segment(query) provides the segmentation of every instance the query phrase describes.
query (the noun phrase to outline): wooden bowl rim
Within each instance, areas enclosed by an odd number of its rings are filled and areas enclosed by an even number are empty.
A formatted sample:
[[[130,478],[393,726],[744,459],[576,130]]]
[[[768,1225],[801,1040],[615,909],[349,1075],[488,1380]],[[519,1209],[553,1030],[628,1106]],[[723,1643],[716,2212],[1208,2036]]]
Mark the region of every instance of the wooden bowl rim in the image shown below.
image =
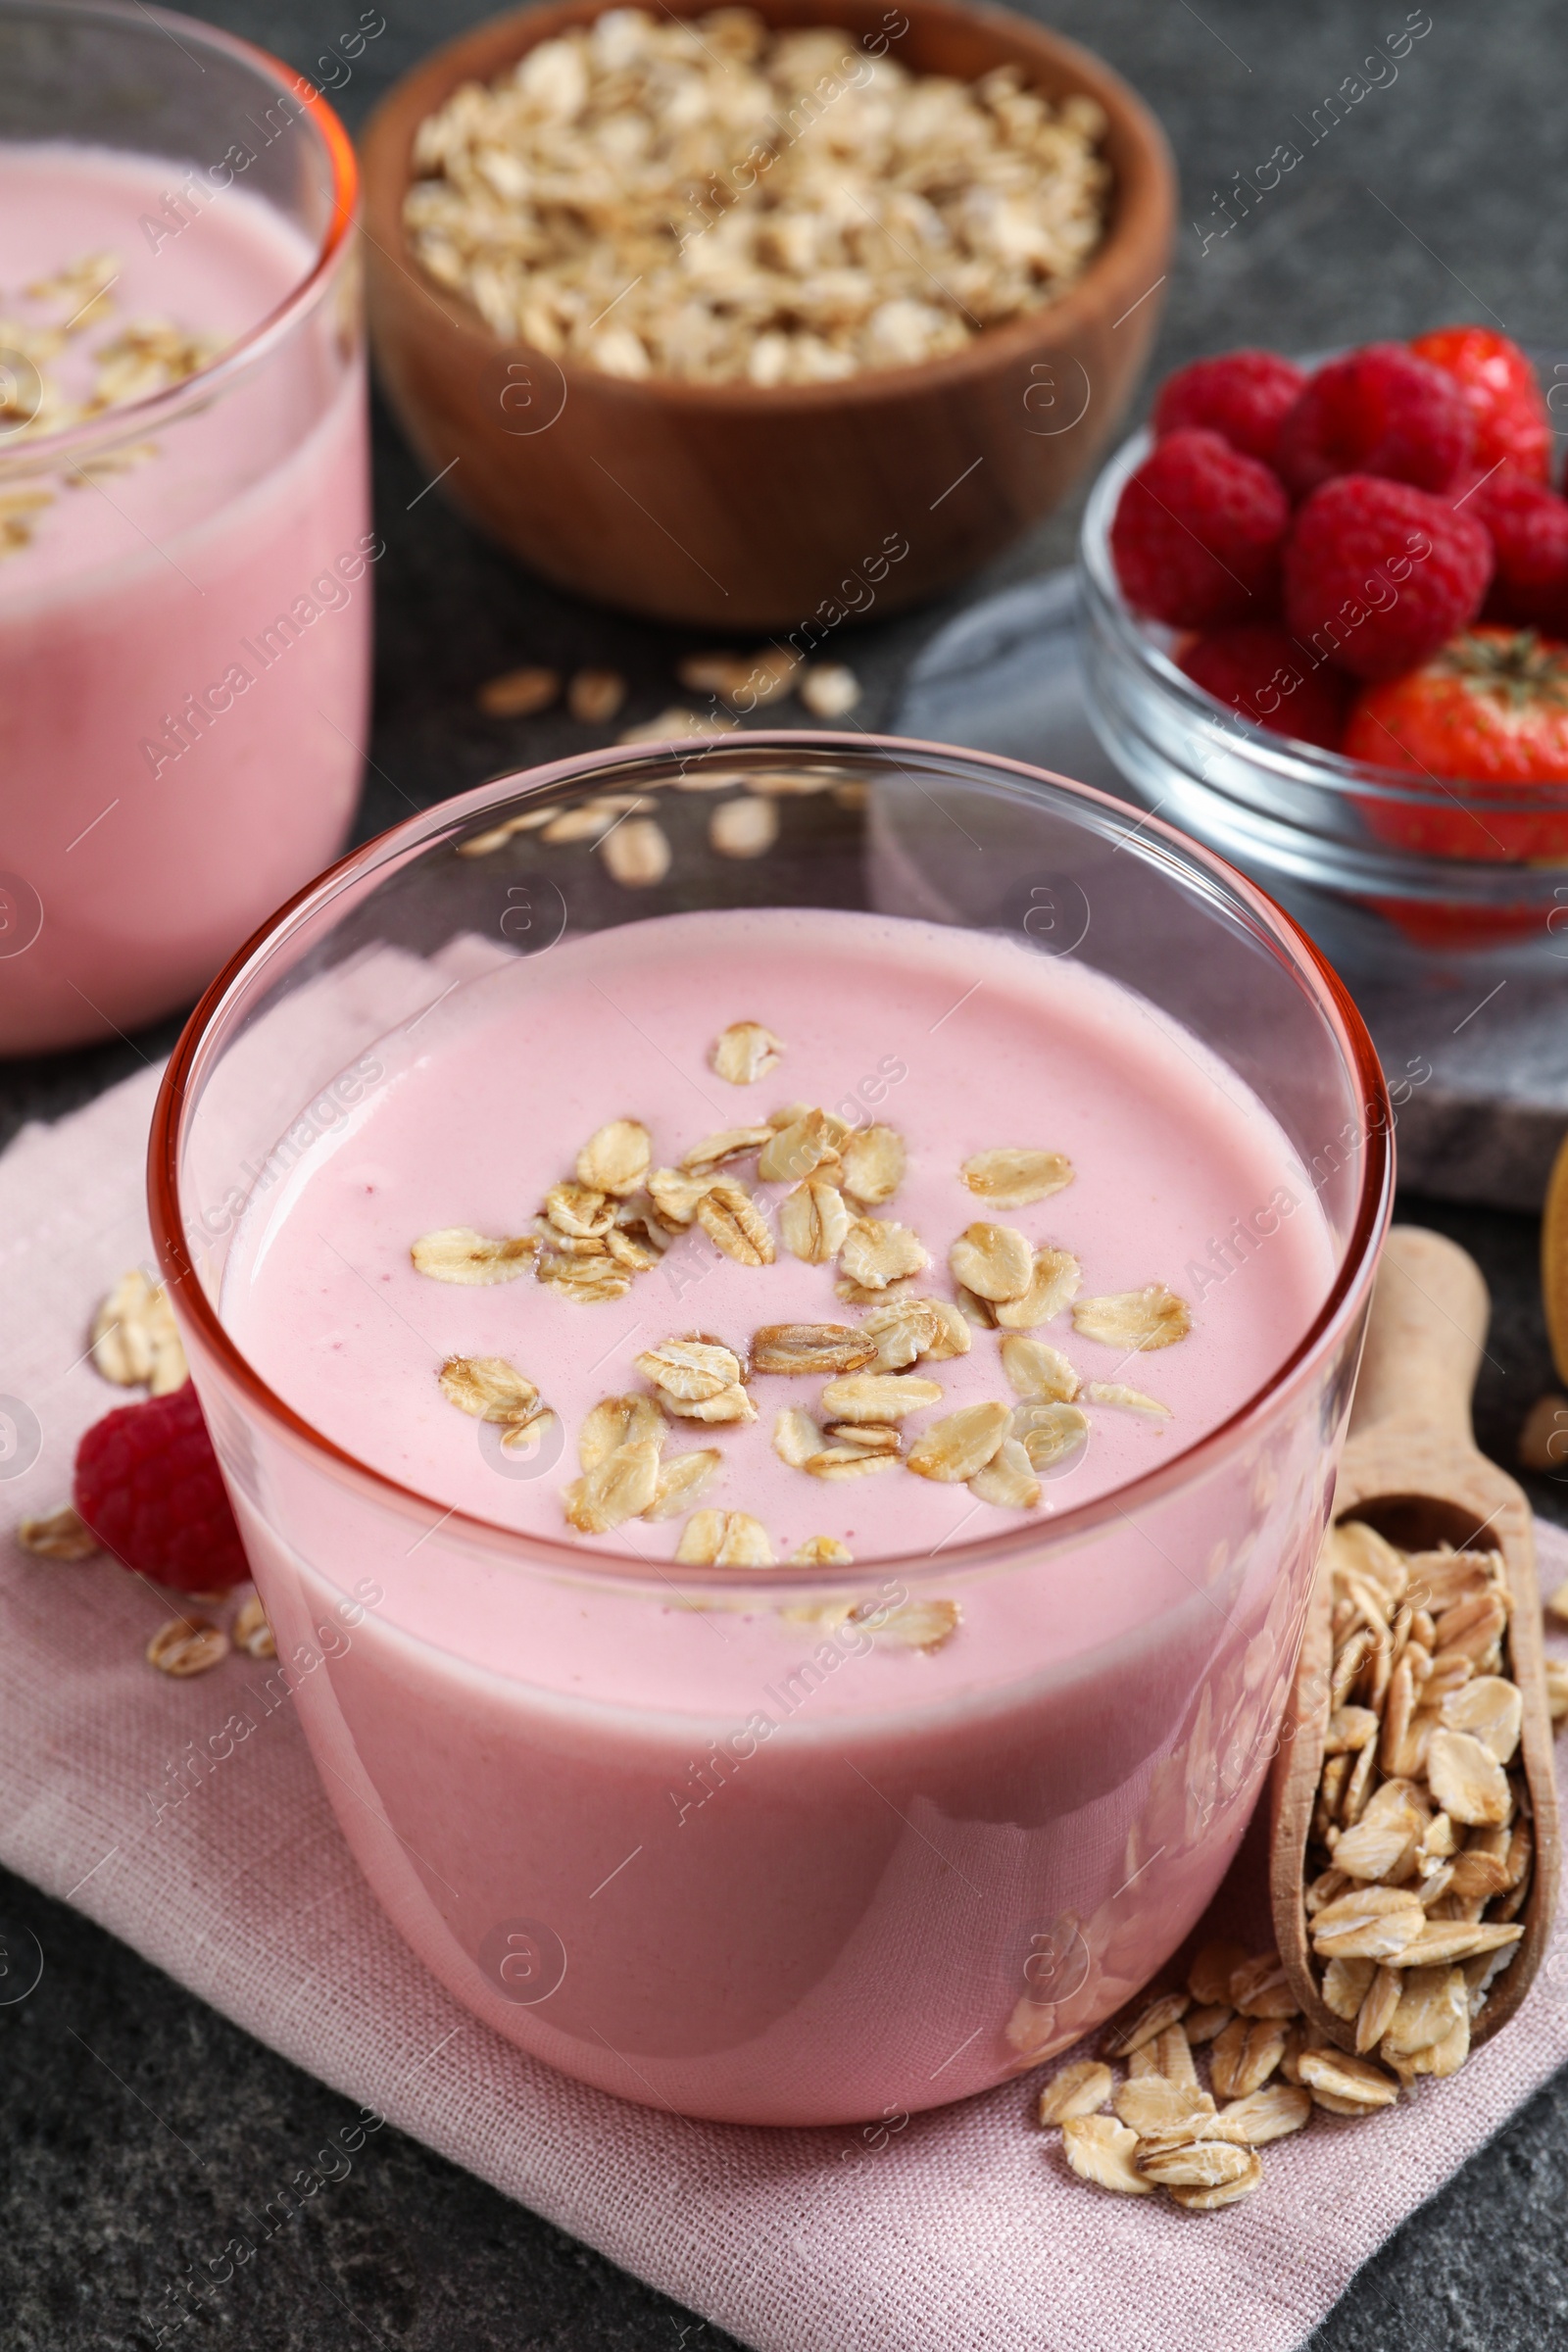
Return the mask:
[[[1115,169],[1115,214],[1109,231],[1081,276],[1060,299],[979,334],[960,351],[905,367],[862,370],[832,383],[763,387],[742,380],[703,384],[676,377],[625,378],[559,360],[522,341],[502,342],[465,297],[431,279],[412,253],[404,230],[402,197],[411,182],[409,164],[416,126],[466,79],[487,79],[556,31],[598,19],[615,0],[547,0],[494,17],[431,52],[399,79],[376,107],[360,137],[365,219],[374,224],[370,269],[383,259],[412,282],[427,311],[442,318],[459,344],[480,344],[488,355],[521,357],[556,369],[567,386],[630,404],[783,416],[851,404],[861,406],[985,380],[1043,343],[1054,347],[1102,315],[1126,292],[1133,260],[1168,262],[1178,182],[1168,142],[1156,117],[1137,92],[1096,52],[1018,14],[975,0],[899,0],[909,24],[942,24],[990,33],[1004,45],[995,62],[1007,63],[1020,48],[1103,105],[1110,140],[1127,150]],[[1168,267],[1131,304],[1137,310],[1164,281]],[[833,30],[834,0],[820,0],[822,25]],[[767,22],[777,0],[746,0]],[[780,14],[780,24],[808,30],[808,22]],[[463,316],[453,319],[446,302],[459,304]]]

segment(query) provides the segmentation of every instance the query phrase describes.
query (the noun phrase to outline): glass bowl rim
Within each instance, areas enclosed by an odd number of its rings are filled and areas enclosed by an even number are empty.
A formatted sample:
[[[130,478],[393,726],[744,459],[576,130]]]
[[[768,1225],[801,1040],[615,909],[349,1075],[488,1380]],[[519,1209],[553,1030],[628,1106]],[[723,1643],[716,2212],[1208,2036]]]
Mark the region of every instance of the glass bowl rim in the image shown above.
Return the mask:
[[[68,22],[111,21],[144,38],[154,31],[185,37],[239,62],[296,105],[319,140],[331,176],[331,207],[327,224],[303,270],[280,302],[200,369],[174,385],[47,434],[0,441],[0,477],[53,469],[62,454],[98,449],[169,424],[215,397],[286,339],[302,315],[314,307],[347,245],[360,209],[360,171],[351,140],[335,111],[320,91],[263,47],[214,24],[132,0],[0,0],[0,23],[25,15]],[[301,84],[312,94],[302,99]]]
[[[1227,751],[1290,781],[1325,791],[1443,812],[1465,793],[1491,815],[1540,815],[1568,810],[1568,780],[1556,785],[1510,785],[1490,780],[1431,779],[1353,759],[1249,722],[1190,677],[1149,636],[1122,593],[1110,559],[1109,534],[1114,500],[1135,467],[1154,446],[1154,435],[1147,424],[1128,436],[1102,465],[1091,485],[1078,536],[1078,567],[1088,601],[1110,618],[1120,644],[1187,719],[1222,739]],[[1445,865],[1531,865],[1528,859],[1444,859]]]
[[[1393,1200],[1392,1107],[1376,1048],[1345,984],[1299,925],[1258,886],[1201,844],[1093,786],[1009,759],[918,739],[777,728],[725,738],[614,746],[502,774],[416,813],[349,852],[282,905],[234,954],[198,1001],[167,1063],[153,1111],[148,1148],[148,1206],[155,1255],[172,1300],[197,1333],[197,1357],[211,1362],[291,1451],[407,1519],[430,1519],[469,1548],[545,1575],[576,1574],[602,1586],[650,1584],[647,1560],[612,1552],[580,1550],[447,1504],[372,1467],[316,1428],[268,1386],[235,1344],[196,1276],[182,1220],[179,1158],[188,1090],[202,1073],[211,1034],[264,974],[271,954],[357,882],[479,828],[471,820],[656,760],[758,753],[777,766],[809,752],[827,762],[883,760],[897,767],[901,753],[956,761],[1027,801],[1042,782],[1070,802],[1082,802],[1103,837],[1119,822],[1123,844],[1142,855],[1161,846],[1164,864],[1239,903],[1329,1028],[1356,1087],[1361,1157],[1354,1211],[1332,1285],[1307,1329],[1267,1379],[1220,1422],[1162,1464],[1086,1503],[929,1556],[887,1554],[812,1576],[786,1562],[769,1569],[682,1569],[694,1584],[747,1593],[789,1586],[861,1585],[872,1572],[922,1586],[1053,1555],[1201,1477],[1326,1356],[1352,1326],[1370,1289]]]

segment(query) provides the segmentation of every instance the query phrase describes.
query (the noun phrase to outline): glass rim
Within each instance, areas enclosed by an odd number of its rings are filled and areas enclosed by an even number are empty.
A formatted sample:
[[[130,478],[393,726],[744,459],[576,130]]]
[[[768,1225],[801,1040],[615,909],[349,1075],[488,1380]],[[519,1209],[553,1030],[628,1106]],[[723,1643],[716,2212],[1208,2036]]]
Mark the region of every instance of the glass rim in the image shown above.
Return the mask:
[[[174,421],[191,408],[205,404],[287,337],[302,315],[314,307],[342,255],[358,218],[361,190],[359,164],[345,126],[321,91],[260,45],[200,20],[132,0],[0,0],[0,22],[29,14],[51,20],[110,20],[145,38],[153,30],[229,55],[297,106],[318,136],[331,172],[331,215],[304,270],[279,303],[202,368],[178,383],[46,434],[0,441],[0,474],[52,470],[62,453],[95,449]]]
[[[1334,1036],[1356,1091],[1361,1158],[1355,1207],[1330,1290],[1304,1334],[1264,1382],[1220,1422],[1167,1461],[1096,1498],[1041,1520],[928,1555],[885,1554],[814,1577],[788,1563],[745,1571],[682,1567],[691,1582],[735,1592],[858,1585],[874,1572],[926,1585],[1052,1554],[1201,1477],[1309,1373],[1350,1327],[1369,1290],[1393,1200],[1392,1107],[1376,1047],[1346,986],[1300,926],[1260,888],[1200,843],[1097,788],[1012,760],[920,739],[775,728],[728,738],[614,746],[497,776],[416,814],[352,850],[282,905],[235,953],[201,997],[169,1057],[154,1107],[148,1146],[148,1210],[162,1280],[197,1334],[199,1349],[291,1450],[408,1519],[429,1519],[472,1548],[541,1573],[585,1575],[592,1584],[645,1587],[658,1581],[645,1559],[610,1551],[572,1551],[562,1544],[450,1505],[374,1468],[310,1423],[265,1382],[233,1341],[198,1278],[184,1236],[179,1161],[188,1097],[224,1014],[239,1008],[278,949],[354,884],[472,828],[471,819],[656,760],[760,753],[778,763],[807,750],[828,760],[898,760],[911,753],[959,763],[1018,792],[1044,783],[1104,819],[1121,819],[1125,844],[1144,854],[1162,845],[1164,861],[1241,903]]]
[[[1108,553],[1112,503],[1134,468],[1155,444],[1152,430],[1146,425],[1128,437],[1103,463],[1092,485],[1079,532],[1079,571],[1090,597],[1112,619],[1120,641],[1185,716],[1231,752],[1291,782],[1366,801],[1451,814],[1456,803],[1465,814],[1475,812],[1539,816],[1568,809],[1568,781],[1557,785],[1428,777],[1348,757],[1250,722],[1191,678],[1152,639],[1122,593]],[[1546,635],[1530,625],[1477,621],[1469,626],[1500,627],[1513,634]],[[1530,859],[1503,859],[1474,862],[1529,865]]]

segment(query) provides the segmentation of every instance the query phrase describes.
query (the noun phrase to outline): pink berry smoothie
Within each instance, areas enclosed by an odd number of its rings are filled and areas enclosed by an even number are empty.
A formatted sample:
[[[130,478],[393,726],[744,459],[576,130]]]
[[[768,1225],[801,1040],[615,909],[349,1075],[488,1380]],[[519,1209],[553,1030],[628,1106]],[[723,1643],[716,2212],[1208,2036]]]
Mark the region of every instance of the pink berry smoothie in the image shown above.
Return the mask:
[[[11,525],[0,572],[0,1053],[34,1052],[126,1029],[188,1001],[266,913],[327,860],[342,842],[355,804],[367,711],[371,586],[364,375],[357,319],[341,277],[253,368],[170,423],[137,432],[132,405],[119,449],[76,462],[27,430],[0,438],[0,457],[31,470],[0,479],[0,526]],[[101,384],[106,353],[149,324],[226,347],[271,317],[312,270],[315,252],[295,226],[237,180],[173,228],[164,204],[181,170],[164,159],[57,144],[0,146],[0,339],[36,364],[45,402],[38,420],[71,424]],[[113,280],[91,308],[48,281],[99,254],[113,257]]]
[[[1310,1181],[1276,1123],[1237,1075],[1154,1005],[1079,964],[972,933],[858,912],[771,909],[665,916],[580,938],[464,985],[358,1063],[346,1117],[260,1182],[228,1259],[220,1311],[239,1349],[279,1397],[347,1453],[432,1499],[423,1535],[298,1476],[287,1457],[235,1486],[247,1541],[283,1655],[329,1657],[298,1686],[304,1719],[349,1840],[406,1939],[469,2006],[539,2056],[627,2097],[728,2120],[805,2124],[937,2105],[1064,2047],[1146,1979],[1199,1917],[1240,1840],[1275,1731],[1330,1490],[1334,1413],[1319,1377],[1152,1505],[1054,1543],[1061,1515],[1171,1464],[1263,1390],[1307,1332],[1333,1285],[1337,1250]],[[735,1264],[697,1231],[615,1299],[582,1305],[532,1279],[464,1288],[416,1271],[412,1243],[453,1225],[516,1236],[606,1120],[643,1121],[665,1167],[704,1137],[798,1102],[898,1129],[908,1153],[903,1184],[874,1213],[911,1227],[931,1256],[910,1291],[952,1300],[949,1245],[987,1215],[1080,1259],[1084,1298],[1165,1284],[1192,1307],[1188,1337],[1136,1356],[1077,1332],[1068,1309],[1030,1335],[1061,1350],[1085,1385],[1088,1446],[1021,1510],[906,1470],[824,1484],[782,1460],[770,1442],[780,1408],[817,1409],[823,1379],[752,1375],[755,1423],[670,1422],[664,1456],[713,1445],[723,1460],[700,1506],[754,1515],[781,1563],[810,1538],[835,1538],[854,1566],[754,1578],[681,1564],[682,1517],[578,1535],[562,1507],[585,1414],[604,1396],[646,1390],[638,1351],[695,1331],[745,1353],[763,1323],[859,1323],[829,1263]],[[502,1356],[536,1382],[560,1434],[519,1469],[436,1382],[444,1361]],[[988,1209],[962,1183],[961,1162],[1004,1144],[1066,1152],[1073,1182],[1031,1207]],[[971,1328],[968,1352],[913,1367],[944,1393],[905,1424],[905,1445],[959,1405],[1013,1397],[993,1328]],[[748,1087],[714,1074],[712,1041],[733,1020],[760,1021],[783,1042],[778,1066]],[[508,1557],[446,1532],[454,1508],[521,1532],[529,1543]],[[1130,1385],[1169,1408],[1163,1417],[1089,1400],[1088,1383]],[[900,1631],[935,1601],[952,1629],[926,1647]],[[773,1227],[784,1192],[736,1164]]]

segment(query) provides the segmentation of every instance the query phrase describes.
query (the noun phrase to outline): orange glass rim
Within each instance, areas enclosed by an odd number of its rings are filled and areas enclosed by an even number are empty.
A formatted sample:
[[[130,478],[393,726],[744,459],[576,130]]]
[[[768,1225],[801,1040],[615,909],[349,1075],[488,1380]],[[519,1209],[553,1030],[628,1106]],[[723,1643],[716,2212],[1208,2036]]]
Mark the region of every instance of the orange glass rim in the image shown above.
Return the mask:
[[[172,1052],[157,1097],[149,1137],[148,1208],[154,1247],[162,1277],[206,1352],[254,1412],[291,1446],[405,1517],[435,1518],[444,1534],[541,1571],[586,1573],[596,1580],[647,1584],[648,1563],[626,1554],[577,1551],[443,1502],[367,1464],[301,1416],[265,1382],[235,1346],[197,1277],[184,1238],[178,1162],[188,1098],[212,1031],[251,977],[260,977],[270,950],[376,865],[432,845],[501,804],[544,798],[616,768],[692,756],[690,743],[617,746],[500,776],[418,813],[348,853],[282,906],[230,959],[206,990]],[[856,1564],[924,1584],[1054,1552],[1191,1483],[1247,1435],[1345,1337],[1369,1293],[1393,1200],[1393,1108],[1375,1046],[1347,988],[1304,931],[1264,892],[1219,857],[1155,817],[1135,824],[1140,844],[1162,843],[1184,872],[1217,880],[1259,923],[1274,949],[1295,969],[1337,1041],[1358,1087],[1362,1159],[1355,1213],[1330,1292],[1305,1334],[1262,1385],[1220,1423],[1156,1469],[1046,1521],[927,1555],[889,1554]],[[807,747],[827,759],[898,762],[913,754],[957,761],[1000,783],[1043,784],[1133,825],[1136,811],[1104,791],[1019,761],[918,739],[797,730],[757,730],[740,739],[745,752],[786,759]],[[806,1581],[797,1567],[747,1570],[743,1585],[727,1570],[690,1570],[696,1582],[748,1592]],[[737,743],[721,739],[705,748],[733,759]]]
[[[53,468],[63,453],[93,448],[174,421],[191,407],[204,404],[288,335],[299,316],[313,307],[358,218],[361,191],[358,160],[345,126],[318,88],[270,53],[241,37],[176,12],[115,0],[50,0],[49,17],[83,22],[110,19],[142,35],[153,29],[233,56],[301,109],[319,136],[331,172],[331,214],[307,268],[280,303],[203,368],[175,384],[58,431],[0,444],[0,470],[7,474]],[[17,12],[0,0],[0,21]]]

